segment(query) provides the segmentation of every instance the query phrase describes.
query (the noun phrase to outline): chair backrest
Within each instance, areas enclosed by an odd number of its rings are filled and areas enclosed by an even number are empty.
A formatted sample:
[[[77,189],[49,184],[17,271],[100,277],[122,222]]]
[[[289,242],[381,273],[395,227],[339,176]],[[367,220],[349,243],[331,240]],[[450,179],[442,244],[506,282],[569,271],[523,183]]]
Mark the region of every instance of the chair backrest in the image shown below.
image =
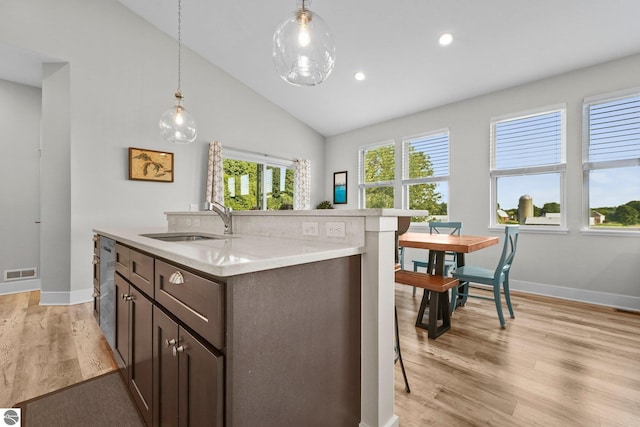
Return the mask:
[[[516,252],[519,234],[519,225],[505,225],[505,238],[501,256],[494,275],[494,280],[498,281],[501,274],[508,275]]]
[[[429,226],[430,234],[444,234],[446,233],[450,235],[460,235],[462,228],[462,222],[429,222]]]

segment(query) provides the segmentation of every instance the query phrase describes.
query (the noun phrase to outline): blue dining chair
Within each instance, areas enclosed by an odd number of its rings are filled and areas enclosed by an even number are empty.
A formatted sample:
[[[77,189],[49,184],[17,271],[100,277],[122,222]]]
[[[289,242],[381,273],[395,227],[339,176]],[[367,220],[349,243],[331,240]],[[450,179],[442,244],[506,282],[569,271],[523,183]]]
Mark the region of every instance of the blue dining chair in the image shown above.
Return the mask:
[[[502,311],[501,296],[501,288],[503,289],[507,305],[511,318],[515,318],[510,298],[509,285],[509,274],[516,251],[519,234],[519,225],[507,225],[505,228],[505,235],[503,249],[497,266],[495,270],[467,265],[457,268],[453,273],[453,277],[458,279],[461,285],[460,287],[453,288],[453,294],[451,299],[450,310],[453,312],[458,295],[462,296],[461,306],[464,306],[468,297],[490,300],[494,301],[495,303],[501,327],[505,329],[506,325]],[[479,295],[473,295],[469,294],[469,283],[478,283],[493,286],[493,298]]]
[[[462,226],[462,222],[438,222],[434,221],[429,223],[429,230],[430,234],[446,234],[459,236],[461,234]],[[444,271],[444,275],[448,276],[450,271],[455,270],[457,263],[456,252],[445,252]],[[413,271],[417,272],[419,268],[424,268],[428,270],[428,262],[421,260],[412,260],[413,264]],[[413,295],[415,297],[416,289],[414,286],[413,291]]]

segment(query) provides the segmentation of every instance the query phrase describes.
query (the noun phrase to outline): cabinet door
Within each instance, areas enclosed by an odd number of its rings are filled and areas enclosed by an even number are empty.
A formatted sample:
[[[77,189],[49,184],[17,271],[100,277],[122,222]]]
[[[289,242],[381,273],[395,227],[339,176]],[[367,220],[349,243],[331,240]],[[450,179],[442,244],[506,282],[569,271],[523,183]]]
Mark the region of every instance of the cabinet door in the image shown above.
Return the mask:
[[[114,285],[115,291],[113,296],[114,300],[116,325],[115,332],[115,353],[118,365],[126,371],[129,364],[129,305],[127,298],[129,295],[129,283],[117,273],[114,275]],[[125,373],[125,379],[129,376]]]
[[[152,341],[153,313],[153,304],[142,292],[133,286],[130,286],[129,298],[130,346],[128,375],[130,391],[147,425],[151,425],[152,418],[153,386],[153,345]]]
[[[184,329],[180,327],[180,339],[177,344],[176,351],[179,361],[179,427],[207,426],[214,427],[223,427],[223,356],[206,347]]]
[[[178,325],[159,308],[154,307],[153,320],[153,353],[155,370],[154,371],[154,409],[153,426],[178,426],[178,358],[173,355],[173,348],[178,340]]]

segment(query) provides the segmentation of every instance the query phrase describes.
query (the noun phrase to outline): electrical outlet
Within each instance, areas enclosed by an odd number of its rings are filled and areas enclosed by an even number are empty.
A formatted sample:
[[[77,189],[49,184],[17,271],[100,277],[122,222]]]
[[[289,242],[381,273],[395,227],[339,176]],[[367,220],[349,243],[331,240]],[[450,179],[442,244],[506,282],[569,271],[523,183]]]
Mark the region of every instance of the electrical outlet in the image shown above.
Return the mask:
[[[198,211],[198,204],[196,203],[191,203],[190,206],[190,211]]]
[[[193,226],[196,227],[200,227],[201,223],[200,218],[194,218],[193,221]]]
[[[302,226],[303,236],[318,236],[318,222],[303,222]]]
[[[185,221],[185,225],[189,227],[192,225],[192,219],[190,218],[186,218]]]
[[[343,238],[346,236],[345,223],[343,222],[326,222],[326,237],[332,237]]]

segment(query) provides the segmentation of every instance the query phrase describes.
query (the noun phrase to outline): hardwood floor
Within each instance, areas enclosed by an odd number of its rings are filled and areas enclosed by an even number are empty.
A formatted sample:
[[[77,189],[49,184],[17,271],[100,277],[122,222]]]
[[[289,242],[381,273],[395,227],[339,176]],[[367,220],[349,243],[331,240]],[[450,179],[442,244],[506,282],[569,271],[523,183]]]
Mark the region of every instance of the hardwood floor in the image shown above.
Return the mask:
[[[596,306],[522,294],[511,294],[516,319],[507,318],[507,329],[500,329],[494,302],[470,298],[466,306],[453,313],[451,330],[434,340],[427,339],[427,332],[414,327],[422,293],[412,298],[410,286],[396,285],[396,303],[398,311],[402,354],[411,389],[411,394],[405,393],[401,371],[398,363],[395,370],[395,406],[402,427],[439,425],[549,426],[640,426],[640,315]]]
[[[421,297],[411,297],[411,286],[396,285],[396,294],[402,351],[412,393],[405,393],[399,364],[395,369],[395,406],[402,427],[487,425],[502,426],[640,426],[640,315],[594,306],[529,295],[512,295],[516,319],[507,319],[507,329],[500,329],[493,302],[472,299],[452,316],[452,329],[435,340],[427,339],[427,332],[414,327]],[[93,317],[90,303],[71,306],[38,306],[39,292],[0,296],[0,366],[1,370],[0,407],[11,407],[16,403],[116,369],[112,354]]]
[[[108,345],[93,317],[92,303],[67,306],[39,306],[39,291],[0,296],[0,356],[1,382],[0,391],[0,407],[11,407],[20,402],[102,374],[117,368]]]

